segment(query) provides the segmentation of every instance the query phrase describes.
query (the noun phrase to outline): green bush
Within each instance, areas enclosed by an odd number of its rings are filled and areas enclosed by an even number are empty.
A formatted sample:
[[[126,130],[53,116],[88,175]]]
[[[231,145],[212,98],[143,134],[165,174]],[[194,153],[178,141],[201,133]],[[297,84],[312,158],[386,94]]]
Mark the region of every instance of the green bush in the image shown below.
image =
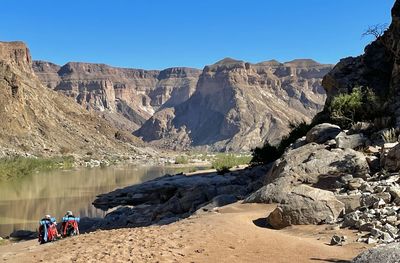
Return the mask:
[[[337,124],[343,128],[349,128],[353,124],[357,122],[364,121],[372,121],[385,115],[386,110],[387,106],[386,103],[383,103],[380,98],[376,96],[372,90],[368,88],[358,87],[354,87],[351,93],[347,94],[340,94],[333,98],[328,108],[329,110],[332,121]]]
[[[257,147],[253,149],[252,154],[253,156],[251,160],[251,164],[257,164],[255,165],[262,164],[266,164],[274,161],[279,158],[282,154],[280,150],[275,146],[270,145],[268,141],[261,147]]]
[[[314,126],[316,125],[316,123],[308,124],[305,121],[298,123],[291,123],[289,124],[289,128],[291,129],[290,133],[282,138],[281,142],[279,143],[278,150],[282,155],[283,153],[287,147],[288,147],[297,140],[302,137],[306,135],[309,130]]]
[[[0,180],[4,180],[16,178],[29,175],[37,171],[42,171],[60,168],[68,168],[72,167],[75,159],[71,156],[66,157],[39,158],[27,157],[18,157],[4,158],[0,158]]]
[[[179,156],[175,158],[175,164],[188,164],[189,162],[188,158],[185,156]]]
[[[228,170],[231,168],[239,165],[248,164],[251,160],[251,156],[247,156],[230,154],[218,154],[212,163],[212,168],[216,169],[219,174],[223,174],[230,171]]]
[[[303,122],[297,124],[293,123],[288,124],[291,131],[288,135],[284,136],[278,145],[274,146],[266,142],[263,147],[257,147],[252,151],[253,157],[251,161],[252,164],[266,164],[274,161],[278,159],[284,153],[285,149],[293,143],[298,139],[306,135],[306,134],[311,128],[316,123],[310,124]]]

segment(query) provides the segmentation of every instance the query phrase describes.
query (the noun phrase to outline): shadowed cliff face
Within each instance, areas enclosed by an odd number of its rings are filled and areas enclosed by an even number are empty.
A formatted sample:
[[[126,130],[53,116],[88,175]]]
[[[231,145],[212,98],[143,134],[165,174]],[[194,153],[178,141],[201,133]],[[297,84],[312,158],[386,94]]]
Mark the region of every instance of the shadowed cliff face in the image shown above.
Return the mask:
[[[392,9],[392,23],[382,36],[378,38],[366,47],[363,56],[343,58],[323,80],[323,85],[327,93],[327,102],[325,108],[329,107],[330,102],[335,95],[342,93],[350,93],[354,87],[359,86],[369,87],[378,95],[386,99],[390,99],[391,107],[391,111],[388,115],[392,114],[395,117],[397,126],[400,126],[400,105],[399,101],[400,91],[400,46],[399,42],[400,38],[400,1],[397,0]]]
[[[66,97],[44,87],[34,73],[32,67],[32,63],[28,48],[21,42],[0,42],[0,145],[0,156],[4,155],[4,148],[26,152],[58,154],[62,148],[75,152],[97,149],[101,152],[106,151],[114,152],[123,149],[124,146],[115,139],[116,129],[106,122],[89,113],[81,107]],[[132,142],[137,139],[132,136]]]
[[[321,79],[331,69],[331,65],[323,65],[310,60],[297,60],[286,63],[280,63],[276,61],[270,61],[257,64],[252,64],[230,59],[225,59],[213,65],[206,66],[199,78],[195,92],[188,100],[174,107],[162,109],[154,114],[134,135],[141,136],[144,140],[172,147],[179,145],[184,147],[189,146],[210,147],[214,150],[233,151],[247,151],[265,141],[276,142],[289,131],[289,122],[310,121],[313,116],[322,109],[325,99],[325,93],[321,85]]]
[[[51,63],[42,61],[34,61],[33,66],[35,72],[44,84],[48,87],[75,99],[80,104],[89,110],[101,112],[104,117],[114,122],[115,125],[130,131],[136,130],[162,106],[174,106],[188,99],[194,91],[200,71],[200,70],[188,68],[172,68],[161,71],[136,69],[116,68],[101,64],[97,64],[70,62],[61,67]]]

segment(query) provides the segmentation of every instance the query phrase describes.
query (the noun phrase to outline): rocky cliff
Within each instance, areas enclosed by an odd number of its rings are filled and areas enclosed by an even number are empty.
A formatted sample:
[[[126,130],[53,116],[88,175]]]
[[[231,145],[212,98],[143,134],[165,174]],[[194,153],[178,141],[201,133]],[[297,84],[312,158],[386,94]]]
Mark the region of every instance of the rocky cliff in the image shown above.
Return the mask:
[[[148,119],[162,106],[174,106],[188,99],[194,91],[200,71],[200,70],[188,68],[171,68],[160,71],[154,70],[129,69],[125,68],[117,68],[102,64],[97,64],[70,62],[61,67],[52,63],[41,61],[33,61],[33,67],[35,72],[43,83],[48,87],[75,99],[80,104],[90,110],[101,112],[103,117],[114,122],[117,127],[132,131],[137,129]]]
[[[267,140],[272,143],[276,142],[289,131],[289,123],[304,121],[310,121],[313,116],[323,108],[325,97],[325,93],[321,85],[322,77],[331,70],[332,66],[320,64],[311,60],[296,60],[285,63],[274,61],[253,64],[227,58],[205,68],[199,78],[196,89],[192,96],[186,101],[173,107],[165,107],[157,112],[134,134],[141,137],[145,140],[173,147],[178,145],[182,147],[189,146],[210,146],[212,150],[233,151],[247,151]]]
[[[321,85],[321,78],[331,69],[331,65],[323,65],[311,60],[296,60],[286,63],[271,61],[256,64],[230,59],[225,59],[215,64],[205,67],[203,71],[190,68],[170,68],[163,71],[116,68],[101,64],[78,63],[72,62],[61,67],[48,62],[34,61],[33,66],[35,72],[46,86],[73,98],[89,110],[99,111],[102,117],[113,122],[116,127],[135,132],[134,134],[153,144],[170,148],[183,148],[191,146],[210,147],[214,150],[247,151],[265,141],[276,142],[289,130],[288,126],[290,122],[308,121],[323,108],[325,93]]]
[[[365,52],[362,56],[344,58],[338,63],[330,73],[326,75],[323,81],[323,85],[326,90],[328,96],[326,106],[327,109],[331,100],[335,95],[342,93],[350,93],[354,87],[359,86],[368,87],[375,91],[375,93],[391,104],[389,115],[393,115],[397,126],[400,126],[400,106],[399,102],[400,94],[400,9],[400,1],[396,1],[392,9],[392,22],[389,28],[385,31],[383,35],[379,37],[365,48]]]
[[[88,112],[70,99],[56,92],[44,87],[32,69],[32,60],[28,49],[23,42],[0,42],[0,135],[0,156],[7,151],[28,152],[40,154],[54,154],[76,152],[86,152],[95,150],[99,153],[104,152],[116,152],[131,149],[126,143],[139,143],[138,139],[128,134],[124,136],[107,122]],[[49,84],[55,79],[55,75],[48,75]],[[47,64],[46,68],[57,69],[55,65]],[[125,138],[123,142],[117,139]]]

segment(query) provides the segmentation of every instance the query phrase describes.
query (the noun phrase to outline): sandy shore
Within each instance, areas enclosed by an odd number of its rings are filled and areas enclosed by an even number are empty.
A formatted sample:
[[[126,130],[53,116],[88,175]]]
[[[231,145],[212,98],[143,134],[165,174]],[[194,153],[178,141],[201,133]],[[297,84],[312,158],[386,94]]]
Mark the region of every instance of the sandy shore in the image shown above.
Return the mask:
[[[36,241],[23,242],[0,246],[0,261],[5,262],[346,262],[368,247],[363,244],[351,242],[356,239],[355,231],[345,230],[328,230],[327,226],[296,226],[277,231],[263,226],[265,216],[274,209],[275,205],[251,204],[241,204],[237,203],[221,208],[216,212],[194,216],[166,226],[154,226],[150,227],[99,231],[39,246]],[[349,239],[349,244],[342,246],[331,246],[327,244],[334,233],[347,235]]]

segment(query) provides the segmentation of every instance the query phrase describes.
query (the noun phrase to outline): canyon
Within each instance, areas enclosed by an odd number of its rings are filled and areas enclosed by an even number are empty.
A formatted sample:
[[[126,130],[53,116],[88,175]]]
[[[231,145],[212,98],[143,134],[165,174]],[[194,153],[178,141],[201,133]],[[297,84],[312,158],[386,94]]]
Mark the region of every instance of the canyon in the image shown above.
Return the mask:
[[[163,70],[147,70],[112,67],[104,64],[98,64],[71,62],[61,66],[46,61],[33,61],[33,68],[35,73],[46,87],[70,97],[88,110],[96,113],[119,129],[129,132],[154,146],[177,150],[182,150],[195,147],[202,150],[223,151],[248,151],[257,146],[261,146],[264,142],[277,143],[281,137],[289,132],[289,126],[303,121],[309,122],[315,114],[322,110],[326,96],[321,84],[323,76],[332,69],[332,65],[321,64],[309,59],[301,59],[283,63],[273,60],[254,64],[229,58],[226,58],[212,65],[205,66],[203,70],[183,67],[170,68]]]

